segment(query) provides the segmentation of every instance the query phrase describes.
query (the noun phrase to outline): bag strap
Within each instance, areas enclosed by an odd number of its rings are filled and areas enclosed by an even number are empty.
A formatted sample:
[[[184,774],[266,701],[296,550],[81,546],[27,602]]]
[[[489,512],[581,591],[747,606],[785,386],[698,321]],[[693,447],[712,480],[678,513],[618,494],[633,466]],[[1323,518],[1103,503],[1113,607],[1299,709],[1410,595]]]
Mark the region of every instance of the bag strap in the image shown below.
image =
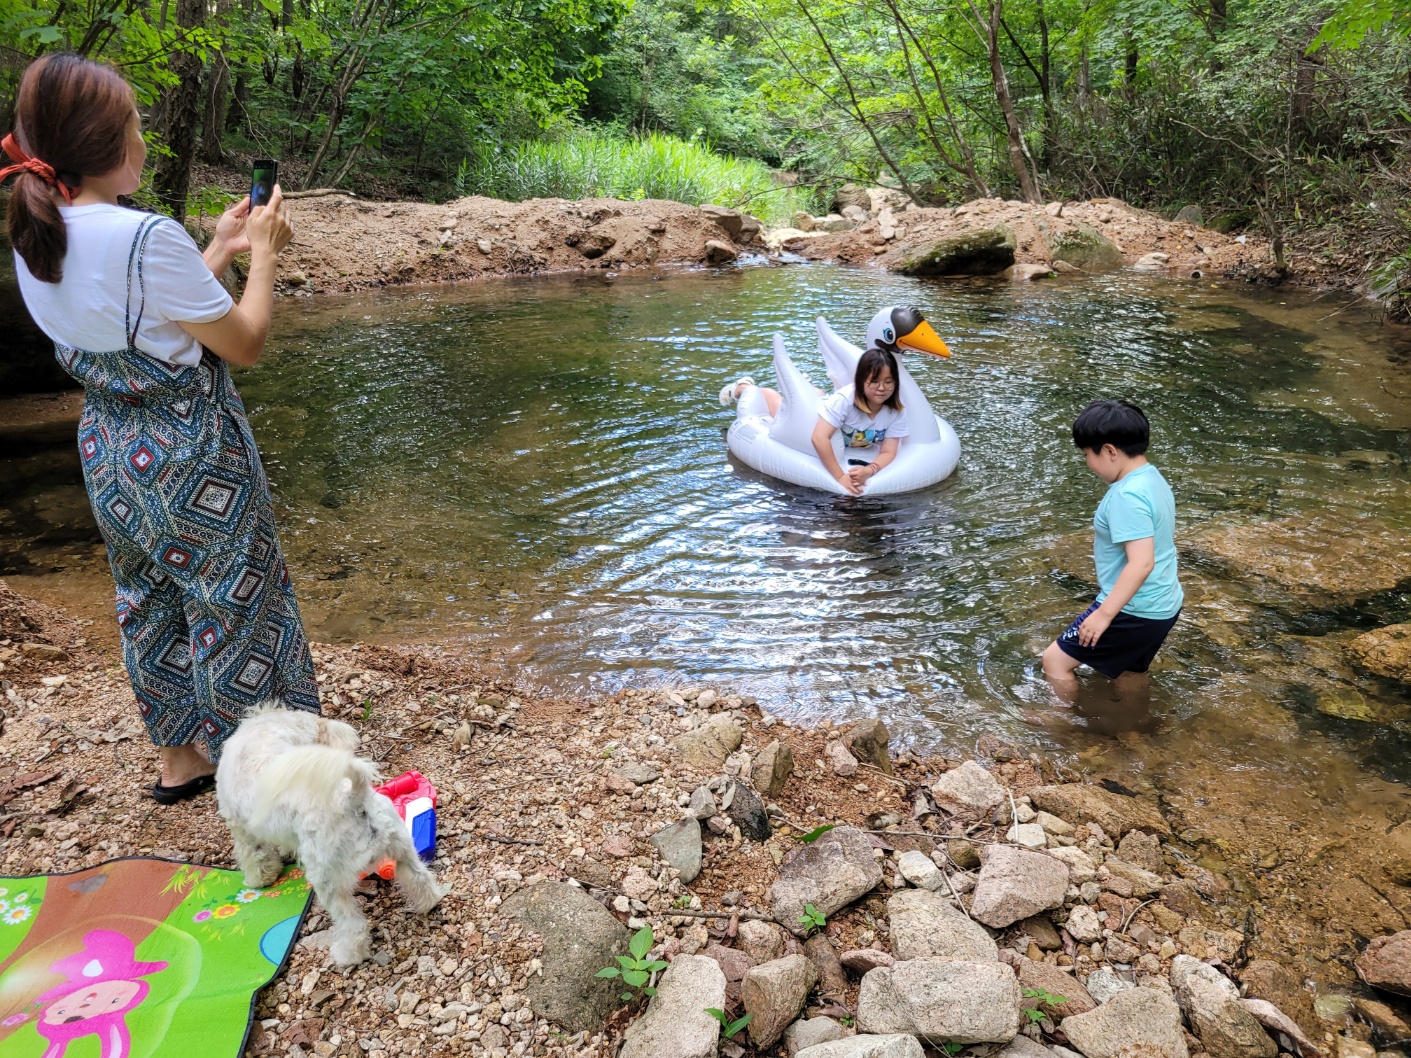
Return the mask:
[[[135,348],[135,340],[145,306],[145,292],[142,273],[142,256],[152,231],[165,218],[158,216],[141,221],[131,246],[127,268],[127,288],[125,300],[125,331],[128,349]],[[132,277],[135,261],[139,292],[139,304],[136,319],[132,320],[131,309],[131,297]]]

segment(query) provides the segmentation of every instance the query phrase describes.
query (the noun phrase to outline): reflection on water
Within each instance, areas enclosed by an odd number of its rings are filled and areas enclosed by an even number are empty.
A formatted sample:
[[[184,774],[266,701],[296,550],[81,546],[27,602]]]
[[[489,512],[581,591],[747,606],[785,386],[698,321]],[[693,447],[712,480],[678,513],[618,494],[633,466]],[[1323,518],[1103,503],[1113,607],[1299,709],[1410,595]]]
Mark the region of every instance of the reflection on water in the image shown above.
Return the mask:
[[[1360,610],[1310,615],[1284,605],[1248,578],[1187,569],[1192,602],[1156,665],[1150,707],[1137,715],[1095,685],[1075,712],[1054,708],[1036,657],[1092,592],[1089,523],[1103,488],[1067,440],[1071,418],[1093,396],[1123,396],[1145,406],[1154,424],[1152,457],[1174,486],[1182,530],[1315,511],[1410,527],[1411,379],[1402,347],[1365,318],[1313,298],[1122,276],[1051,285],[924,281],[819,266],[649,279],[536,281],[280,303],[275,338],[261,366],[238,376],[282,511],[282,537],[315,638],[435,638],[501,647],[543,681],[714,680],[737,685],[780,714],[844,719],[875,713],[922,747],[967,747],[984,731],[1072,752],[1093,765],[1143,777],[1173,803],[1195,788],[1237,817],[1266,813],[1273,831],[1321,785],[1359,784],[1356,809],[1383,818],[1400,804],[1411,744],[1404,689],[1368,682],[1339,662],[1315,677],[1304,660],[1308,638],[1408,618],[1411,601],[1394,591]],[[919,303],[956,354],[950,361],[908,358],[919,383],[962,438],[962,463],[954,478],[921,494],[877,500],[822,497],[730,464],[722,437],[731,417],[714,394],[738,374],[770,380],[769,338],[776,329],[816,380],[824,378],[811,323],[820,313],[854,339],[881,304]],[[5,461],[9,502],[0,529],[7,568],[102,570],[90,530],[74,531],[76,459],[61,456],[69,484],[56,486],[52,453]],[[1384,723],[1339,719],[1318,710],[1327,685],[1352,690]]]

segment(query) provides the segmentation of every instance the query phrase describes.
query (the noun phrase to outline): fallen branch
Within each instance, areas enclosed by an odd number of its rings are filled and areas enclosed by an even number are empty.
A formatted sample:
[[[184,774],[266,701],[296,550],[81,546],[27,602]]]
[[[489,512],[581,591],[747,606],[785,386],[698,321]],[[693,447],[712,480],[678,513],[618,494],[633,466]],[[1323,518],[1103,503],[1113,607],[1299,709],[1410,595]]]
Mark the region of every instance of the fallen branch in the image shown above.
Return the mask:
[[[286,192],[282,197],[287,200],[314,198],[335,195],[341,195],[353,198],[359,198],[356,194],[350,191],[334,188],[321,188],[315,189]]]

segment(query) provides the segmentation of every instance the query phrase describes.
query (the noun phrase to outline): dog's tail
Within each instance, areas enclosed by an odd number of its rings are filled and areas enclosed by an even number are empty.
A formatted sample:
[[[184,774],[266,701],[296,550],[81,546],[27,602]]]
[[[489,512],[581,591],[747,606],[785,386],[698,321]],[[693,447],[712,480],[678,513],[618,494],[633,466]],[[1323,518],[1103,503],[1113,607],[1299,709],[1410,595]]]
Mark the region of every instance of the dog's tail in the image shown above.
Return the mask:
[[[323,745],[310,745],[291,749],[271,761],[259,774],[251,816],[251,824],[257,826],[264,822],[280,802],[288,800],[304,807],[341,805],[347,802],[353,791],[373,785],[379,777],[373,763],[358,758],[350,751]]]

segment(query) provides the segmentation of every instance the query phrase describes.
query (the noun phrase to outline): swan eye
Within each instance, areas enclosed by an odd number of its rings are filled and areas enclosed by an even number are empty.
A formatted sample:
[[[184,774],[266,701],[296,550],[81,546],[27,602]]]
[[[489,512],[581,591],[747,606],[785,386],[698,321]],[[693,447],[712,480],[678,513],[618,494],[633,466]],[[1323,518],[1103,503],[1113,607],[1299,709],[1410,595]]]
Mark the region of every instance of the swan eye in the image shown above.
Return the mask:
[[[886,342],[891,343],[895,341],[895,333],[892,327],[885,327],[883,330],[883,337]]]

